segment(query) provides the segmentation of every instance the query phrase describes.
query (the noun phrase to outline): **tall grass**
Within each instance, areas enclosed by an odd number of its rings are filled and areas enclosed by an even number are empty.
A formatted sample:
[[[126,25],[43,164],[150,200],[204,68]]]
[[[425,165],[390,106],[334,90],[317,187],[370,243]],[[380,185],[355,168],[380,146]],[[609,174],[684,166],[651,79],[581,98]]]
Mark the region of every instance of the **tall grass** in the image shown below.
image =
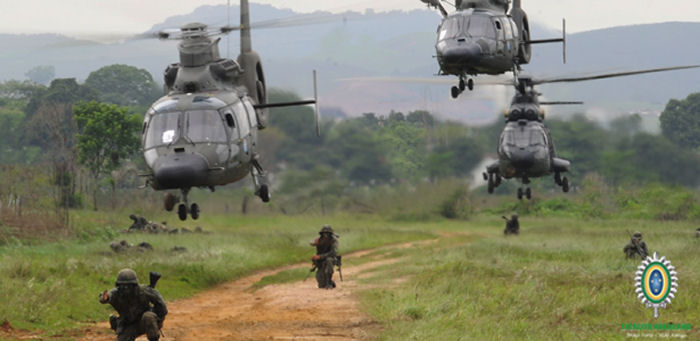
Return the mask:
[[[621,339],[626,337],[626,331],[621,330],[621,323],[697,323],[700,319],[700,259],[696,256],[700,250],[700,240],[690,238],[694,229],[690,223],[657,223],[645,221],[595,220],[584,222],[568,219],[523,218],[521,236],[504,238],[501,233],[502,224],[490,218],[471,223],[464,231],[481,237],[458,245],[443,247],[431,245],[413,251],[402,263],[379,270],[368,282],[380,282],[390,278],[406,278],[398,285],[363,291],[364,306],[386,326],[380,339],[387,340],[501,340]],[[659,320],[653,319],[651,310],[645,309],[636,297],[633,277],[640,260],[626,260],[621,249],[628,240],[625,229],[641,229],[651,250],[669,258],[679,273],[679,292],[669,309],[662,310]],[[685,336],[692,340],[700,337],[700,332],[697,327]]]

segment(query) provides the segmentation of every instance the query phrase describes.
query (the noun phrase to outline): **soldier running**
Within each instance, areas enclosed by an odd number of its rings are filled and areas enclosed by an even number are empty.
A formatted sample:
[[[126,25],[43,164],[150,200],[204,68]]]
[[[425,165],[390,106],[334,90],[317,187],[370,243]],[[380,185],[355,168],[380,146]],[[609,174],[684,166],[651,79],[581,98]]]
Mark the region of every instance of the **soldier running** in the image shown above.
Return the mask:
[[[634,258],[639,255],[643,260],[647,257],[649,253],[646,244],[642,239],[642,235],[640,231],[635,231],[631,238],[629,243],[623,248],[623,252],[624,252],[627,258]]]
[[[505,216],[501,217],[506,220],[506,225],[504,231],[504,235],[513,234],[517,235],[518,233],[519,235],[519,228],[518,215],[514,213],[509,221]]]
[[[138,336],[146,334],[149,341],[155,341],[159,340],[164,319],[168,312],[166,305],[161,295],[154,287],[159,275],[152,272],[152,278],[155,274],[157,277],[151,279],[151,284],[147,286],[138,284],[136,272],[130,269],[124,269],[118,272],[116,287],[108,291],[106,289],[100,296],[99,301],[103,304],[109,303],[119,314],[118,318],[113,315],[110,316],[110,324],[117,334],[116,341],[134,341]]]
[[[316,247],[316,253],[312,258],[313,264],[316,271],[316,279],[318,284],[318,288],[332,289],[336,287],[335,283],[332,279],[334,268],[337,262],[338,235],[334,234],[332,227],[329,225],[324,225],[318,234],[321,235],[310,244]]]

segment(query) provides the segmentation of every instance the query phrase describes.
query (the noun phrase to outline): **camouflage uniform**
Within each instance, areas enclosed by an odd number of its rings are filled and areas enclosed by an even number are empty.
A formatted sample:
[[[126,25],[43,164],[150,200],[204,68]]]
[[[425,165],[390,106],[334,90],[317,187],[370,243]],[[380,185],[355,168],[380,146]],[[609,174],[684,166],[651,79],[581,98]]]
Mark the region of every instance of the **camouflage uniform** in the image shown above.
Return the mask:
[[[133,222],[131,226],[129,227],[129,231],[140,230],[144,230],[148,224],[148,222],[144,217],[132,214],[129,217]]]
[[[623,248],[623,252],[624,252],[627,258],[633,258],[639,255],[643,260],[647,257],[649,253],[646,244],[642,239],[642,235],[639,231],[635,231],[628,244]]]
[[[696,238],[700,238],[700,228],[697,228],[695,236]]]
[[[332,279],[334,268],[337,262],[338,236],[334,234],[330,225],[324,225],[318,234],[321,236],[317,238],[310,244],[316,247],[316,254],[312,259],[316,268],[316,279],[318,284],[318,288],[330,289],[335,288],[336,284]]]
[[[119,314],[119,318],[110,317],[110,323],[114,323],[112,327],[117,333],[116,341],[134,341],[138,336],[146,334],[149,341],[155,341],[159,339],[163,321],[167,313],[167,307],[160,293],[155,289],[148,286],[139,286],[135,272],[130,269],[123,269],[118,274],[115,288],[100,294],[100,303],[104,304],[109,303]]]
[[[518,215],[514,213],[511,217],[511,219],[506,221],[506,225],[504,230],[504,234],[506,235],[511,234],[519,234],[519,228]]]

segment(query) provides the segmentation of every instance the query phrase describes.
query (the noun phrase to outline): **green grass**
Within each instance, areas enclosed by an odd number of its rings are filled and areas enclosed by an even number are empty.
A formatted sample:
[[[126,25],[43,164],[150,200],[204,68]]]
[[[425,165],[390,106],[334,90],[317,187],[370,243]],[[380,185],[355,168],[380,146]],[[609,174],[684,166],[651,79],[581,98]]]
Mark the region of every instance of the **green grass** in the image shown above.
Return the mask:
[[[195,223],[169,225],[180,227],[184,225],[191,229],[198,225],[209,233],[201,234],[156,235],[146,234],[117,234],[113,230],[126,228],[131,222],[125,213],[79,211],[72,213],[77,237],[59,242],[33,242],[28,244],[18,240],[0,247],[0,321],[7,318],[13,327],[31,330],[43,330],[50,334],[58,334],[71,329],[84,322],[104,321],[111,312],[111,307],[97,303],[97,293],[113,287],[117,272],[122,268],[129,267],[137,271],[141,283],[147,283],[148,271],[159,271],[163,276],[157,287],[167,300],[187,297],[220,283],[232,280],[259,270],[307,261],[314,251],[308,244],[324,223],[332,224],[340,236],[340,251],[344,253],[388,244],[434,237],[419,226],[408,224],[392,224],[373,217],[347,216],[315,217],[206,215]],[[111,252],[108,243],[121,239],[135,245],[144,241],[153,245],[155,251],[118,254]],[[174,246],[184,246],[188,251],[179,253],[171,251]],[[163,215],[150,218],[159,221],[172,217]]]
[[[501,233],[502,225],[494,219],[481,217],[463,229],[483,237],[452,244],[453,238],[443,238],[440,242],[416,248],[397,265],[387,266],[374,271],[374,276],[363,280],[368,283],[385,283],[383,288],[365,290],[362,294],[364,307],[386,327],[379,339],[386,340],[478,340],[623,339],[627,332],[621,330],[621,323],[690,323],[696,325],[693,331],[686,334],[689,339],[697,339],[700,335],[697,325],[700,317],[700,259],[696,256],[700,250],[700,240],[691,238],[694,225],[690,223],[627,222],[614,220],[582,222],[564,219],[521,218],[521,236],[504,238]],[[669,309],[662,310],[658,320],[654,321],[651,310],[643,307],[634,294],[633,275],[640,261],[625,260],[621,249],[627,241],[625,228],[642,230],[651,252],[656,251],[670,259],[679,273],[679,292]],[[389,278],[407,278],[397,286],[390,284]]]

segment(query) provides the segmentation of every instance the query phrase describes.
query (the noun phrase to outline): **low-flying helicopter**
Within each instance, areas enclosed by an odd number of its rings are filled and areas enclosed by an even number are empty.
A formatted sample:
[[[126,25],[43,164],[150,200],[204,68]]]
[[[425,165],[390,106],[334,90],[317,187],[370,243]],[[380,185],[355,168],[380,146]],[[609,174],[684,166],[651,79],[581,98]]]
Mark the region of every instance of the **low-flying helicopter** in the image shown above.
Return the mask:
[[[316,99],[283,103],[267,103],[267,87],[260,56],[252,48],[248,0],[240,0],[241,18],[240,26],[227,26],[211,31],[205,24],[195,23],[185,25],[178,32],[160,32],[157,38],[178,40],[180,62],[167,66],[164,76],[166,95],[155,102],[147,111],[142,130],[142,152],[149,171],[145,176],[147,184],[156,190],[180,190],[180,197],[168,192],[164,199],[164,208],[170,212],[178,202],[178,217],[184,221],[189,213],[192,219],[199,218],[200,210],[196,203],[188,204],[188,194],[193,187],[208,188],[213,192],[215,187],[235,182],[251,174],[255,188],[255,194],[265,202],[270,201],[270,189],[266,174],[258,160],[258,131],[266,128],[267,108],[285,106],[316,104]],[[240,54],[236,60],[221,57],[218,48],[219,36],[240,29]],[[318,110],[316,106],[316,130],[319,135]],[[314,71],[314,95],[316,98],[316,79]]]
[[[532,178],[553,175],[555,183],[562,188],[563,192],[568,192],[570,188],[568,177],[562,177],[562,173],[570,172],[571,162],[557,156],[553,141],[549,130],[544,123],[544,111],[540,106],[549,105],[582,104],[582,102],[540,102],[538,98],[541,94],[534,89],[535,85],[550,83],[583,81],[648,73],[694,68],[700,67],[700,65],[672,67],[572,77],[559,77],[536,79],[522,74],[515,83],[516,93],[512,99],[510,107],[505,116],[505,125],[500,137],[497,149],[498,160],[488,166],[483,175],[484,180],[488,182],[488,192],[493,193],[495,187],[500,185],[503,178],[508,179],[516,178],[521,181],[522,186],[518,188],[517,195],[518,199],[525,197],[530,200],[532,194],[531,189],[527,186]]]
[[[563,21],[563,37],[559,39],[531,40],[529,23],[527,15],[521,6],[521,0],[514,0],[511,10],[509,0],[456,0],[454,13],[448,13],[440,0],[420,0],[430,6],[438,9],[444,17],[437,30],[436,55],[440,68],[439,75],[454,75],[459,77],[458,85],[451,87],[451,96],[456,99],[466,88],[473,90],[474,82],[471,76],[482,74],[497,75],[512,71],[517,75],[521,65],[529,63],[531,56],[531,44],[560,42],[564,43],[564,63],[566,59],[565,50],[565,21]]]

